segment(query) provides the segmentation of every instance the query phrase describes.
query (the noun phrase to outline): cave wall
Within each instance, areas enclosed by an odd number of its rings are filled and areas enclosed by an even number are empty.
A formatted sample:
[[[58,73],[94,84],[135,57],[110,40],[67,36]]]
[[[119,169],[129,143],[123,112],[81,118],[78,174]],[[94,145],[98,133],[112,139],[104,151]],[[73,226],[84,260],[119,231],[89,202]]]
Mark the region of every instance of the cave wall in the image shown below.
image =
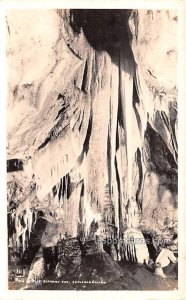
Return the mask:
[[[54,228],[52,241],[46,239],[42,240],[45,245],[55,244],[60,236],[79,236],[82,240],[97,235],[104,237],[123,236],[125,229],[131,227],[150,232],[157,236],[166,235],[170,237],[177,231],[177,138],[176,38],[177,18],[175,11],[121,10],[49,10],[45,11],[10,11],[7,16],[8,29],[7,40],[8,88],[9,92],[8,105],[8,134],[7,157],[9,166],[11,159],[22,160],[23,170],[12,171],[8,169],[8,211],[10,226],[9,242],[23,248],[27,247],[31,232],[35,230],[38,218],[43,218],[50,224],[56,224],[58,229]]]

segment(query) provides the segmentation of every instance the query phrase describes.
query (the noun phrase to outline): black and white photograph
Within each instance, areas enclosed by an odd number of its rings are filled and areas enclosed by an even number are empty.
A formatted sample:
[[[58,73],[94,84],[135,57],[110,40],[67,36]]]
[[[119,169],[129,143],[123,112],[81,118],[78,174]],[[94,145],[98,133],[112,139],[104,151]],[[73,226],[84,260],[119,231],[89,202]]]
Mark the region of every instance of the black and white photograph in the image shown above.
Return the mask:
[[[7,116],[7,143],[6,147],[7,171],[7,226],[8,290],[20,290],[135,291],[178,291],[179,250],[178,243],[178,118],[178,28],[179,18],[177,9],[106,9],[70,8],[48,9],[6,9]]]

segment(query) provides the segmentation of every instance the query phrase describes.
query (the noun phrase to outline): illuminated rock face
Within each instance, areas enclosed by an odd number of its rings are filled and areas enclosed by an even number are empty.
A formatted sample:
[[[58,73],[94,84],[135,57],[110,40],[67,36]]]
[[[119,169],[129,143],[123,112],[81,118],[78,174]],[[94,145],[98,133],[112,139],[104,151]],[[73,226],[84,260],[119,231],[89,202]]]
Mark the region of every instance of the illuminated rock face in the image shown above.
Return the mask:
[[[144,237],[140,230],[135,228],[129,228],[125,231],[124,238],[126,241],[126,243],[124,245],[124,255],[126,260],[131,260],[135,262],[137,262],[141,264],[146,263],[148,266],[149,258],[149,254],[145,239],[144,238]]]
[[[78,237],[81,241],[98,236],[105,238],[122,237],[127,227],[133,227],[144,232],[149,231],[154,236],[172,236],[177,230],[177,130],[176,77],[176,40],[177,18],[174,12],[164,11],[103,11],[49,10],[41,11],[9,12],[7,17],[8,33],[7,55],[9,71],[8,82],[9,87],[8,116],[8,159],[17,159],[13,171],[8,173],[9,242],[19,249],[25,250],[29,245],[30,236],[36,225],[39,218],[45,219],[49,224],[53,223],[58,229],[52,240],[39,234],[41,242],[53,247],[59,237]],[[22,165],[24,170],[15,169]]]

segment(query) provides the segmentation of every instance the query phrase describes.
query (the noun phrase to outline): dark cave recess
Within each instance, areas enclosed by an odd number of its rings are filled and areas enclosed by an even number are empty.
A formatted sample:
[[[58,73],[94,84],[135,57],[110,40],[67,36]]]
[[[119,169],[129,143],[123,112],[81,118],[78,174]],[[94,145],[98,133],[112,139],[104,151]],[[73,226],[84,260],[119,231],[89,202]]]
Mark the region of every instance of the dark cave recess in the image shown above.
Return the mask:
[[[128,25],[128,19],[131,14],[132,10],[102,9],[80,9],[82,10],[74,9],[70,9],[70,24],[75,34],[79,34],[81,30],[83,31],[85,36],[90,44],[95,50],[100,51],[107,51],[111,56],[122,46],[124,41],[128,40],[129,36]]]
[[[23,171],[23,161],[19,159],[9,159],[11,160],[7,160],[7,172]]]

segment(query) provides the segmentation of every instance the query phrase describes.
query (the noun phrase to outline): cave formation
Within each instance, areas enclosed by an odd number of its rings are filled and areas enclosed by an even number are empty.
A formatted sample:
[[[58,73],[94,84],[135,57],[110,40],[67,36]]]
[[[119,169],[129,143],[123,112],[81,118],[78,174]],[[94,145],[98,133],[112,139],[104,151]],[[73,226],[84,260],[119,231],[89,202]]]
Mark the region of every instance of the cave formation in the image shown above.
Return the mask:
[[[20,47],[20,55],[23,59],[22,72],[19,82],[9,79],[9,111],[23,111],[23,115],[19,115],[16,124],[8,125],[7,169],[8,175],[7,191],[8,197],[9,260],[16,256],[31,265],[38,253],[44,253],[47,262],[47,248],[56,247],[60,249],[61,241],[71,249],[75,247],[77,254],[76,261],[70,268],[77,265],[83,268],[82,253],[93,253],[103,251],[112,257],[115,274],[121,275],[114,261],[129,260],[143,263],[144,259],[148,258],[149,252],[146,245],[126,247],[118,242],[114,245],[104,245],[102,250],[97,249],[100,243],[95,244],[96,240],[123,239],[127,234],[135,238],[143,238],[148,235],[155,239],[171,239],[177,232],[177,123],[176,82],[165,82],[166,75],[161,77],[151,47],[153,43],[160,44],[162,36],[166,31],[158,28],[156,40],[150,40],[152,28],[156,27],[156,20],[163,26],[176,26],[175,18],[165,11],[111,10],[59,10],[51,12],[58,22],[54,25],[56,34],[47,66],[40,70],[39,60],[37,69],[39,74],[26,72],[29,68]],[[18,47],[19,40],[14,44],[15,34],[11,32],[15,21],[10,14],[8,18],[10,34],[8,47]],[[51,269],[58,263],[55,253],[48,255],[53,256]],[[38,48],[39,43],[33,30],[30,34]],[[12,61],[19,58],[9,54],[10,66]],[[65,275],[59,267],[56,272],[61,276]],[[161,55],[161,49],[156,48],[156,56]],[[160,70],[165,68],[159,61]],[[17,35],[22,36],[22,27]],[[43,43],[43,52],[47,44]],[[149,53],[153,54],[149,62]],[[144,29],[143,24],[150,27]],[[170,52],[165,54],[170,57]]]

